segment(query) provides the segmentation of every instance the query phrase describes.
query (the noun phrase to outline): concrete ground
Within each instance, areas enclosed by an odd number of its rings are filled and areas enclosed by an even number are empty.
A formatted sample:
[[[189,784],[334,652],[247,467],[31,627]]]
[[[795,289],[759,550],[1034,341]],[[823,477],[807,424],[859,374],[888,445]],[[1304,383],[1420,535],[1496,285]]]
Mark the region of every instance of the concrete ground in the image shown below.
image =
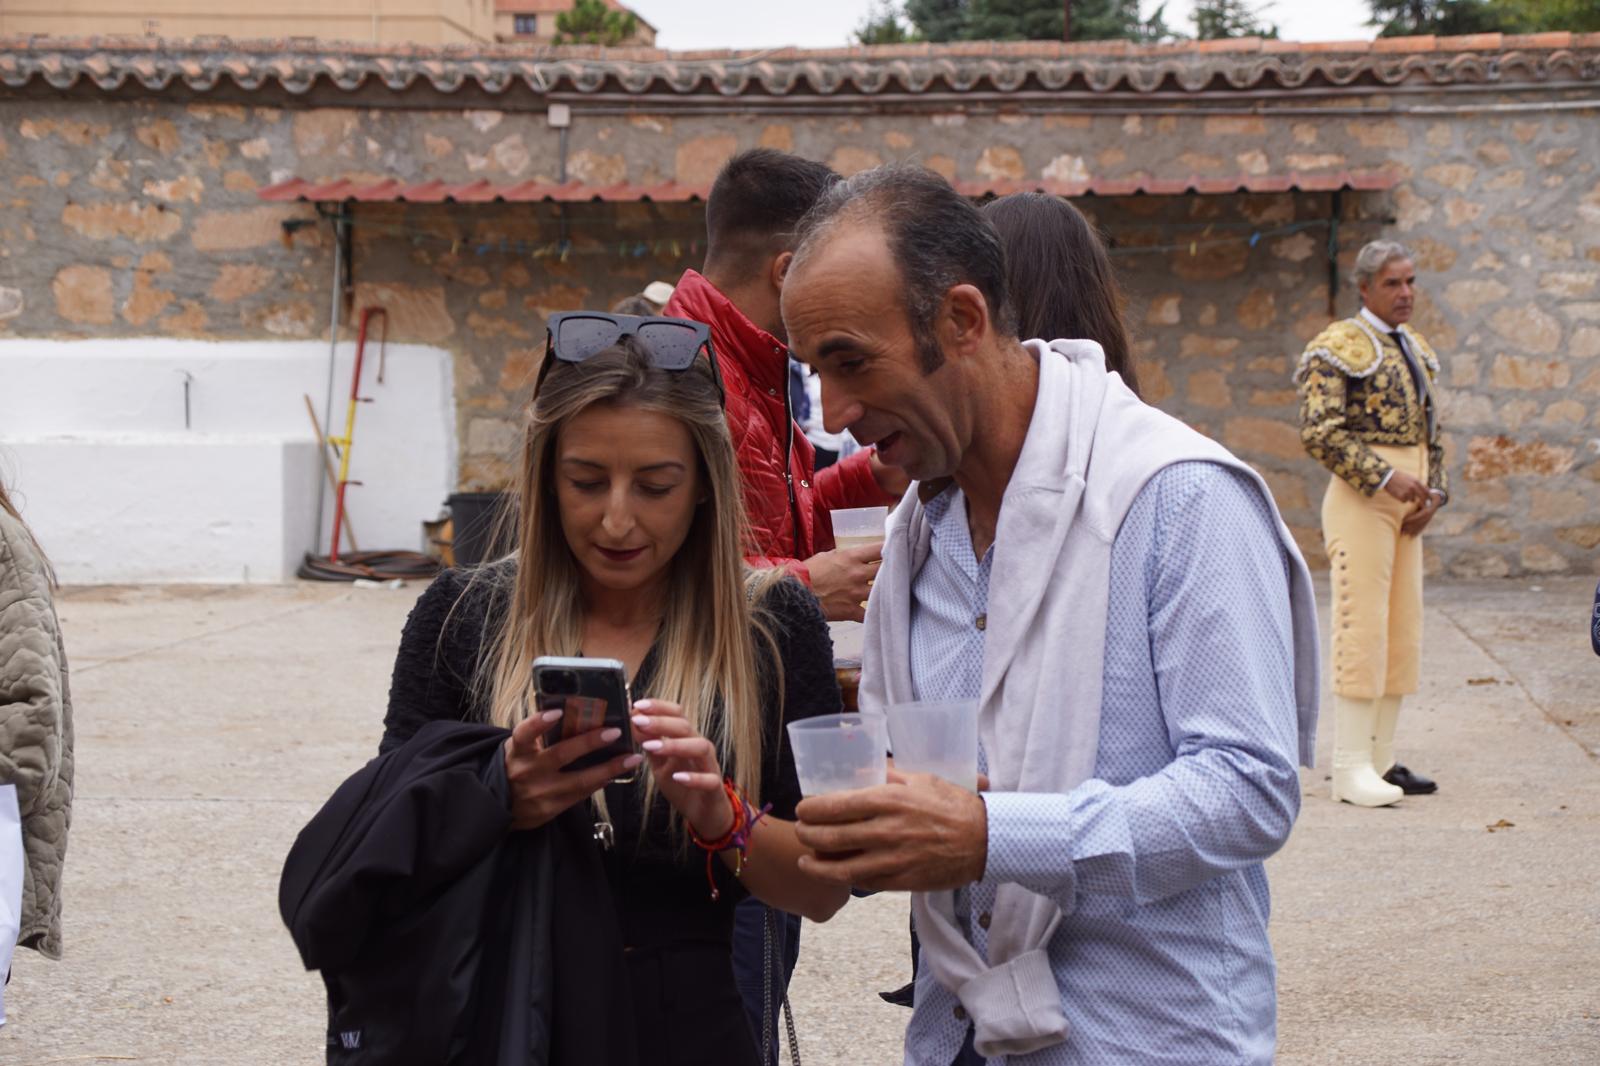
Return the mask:
[[[320,980],[302,970],[276,912],[280,863],[295,833],[337,784],[375,751],[397,634],[416,592],[302,585],[264,588],[81,588],[60,597],[76,702],[78,779],[66,880],[66,960],[54,964],[20,951],[6,1001],[12,1022],[0,1031],[0,1063],[34,1066],[65,1063],[295,1064],[321,1061],[323,1010]],[[1374,812],[1328,802],[1323,770],[1304,771],[1306,802],[1292,841],[1271,863],[1280,972],[1280,1060],[1285,1063],[1600,1063],[1600,665],[1584,635],[1593,579],[1431,585],[1424,689],[1401,722],[1402,757],[1442,780],[1442,793]],[[829,925],[808,927],[793,999],[805,1057],[813,1064],[896,1063],[906,1012],[876,998],[907,977],[904,897],[880,896],[852,903]]]

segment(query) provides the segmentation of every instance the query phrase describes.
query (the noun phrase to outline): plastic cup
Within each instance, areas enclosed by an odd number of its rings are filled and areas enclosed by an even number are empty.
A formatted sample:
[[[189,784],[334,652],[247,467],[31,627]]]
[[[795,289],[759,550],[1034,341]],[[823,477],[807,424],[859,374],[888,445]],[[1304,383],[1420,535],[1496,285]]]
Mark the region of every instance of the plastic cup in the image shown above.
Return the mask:
[[[880,506],[874,507],[834,510],[830,512],[836,547],[840,549],[850,549],[882,544],[885,539],[885,532],[889,508]],[[866,600],[860,605],[866,608]]]
[[[900,771],[932,774],[972,791],[977,791],[979,703],[975,701],[929,701],[890,705],[886,711],[896,769]]]
[[[885,531],[889,508],[874,507],[834,510],[830,512],[831,522],[836,543],[839,548],[852,548],[881,543],[885,538]]]
[[[819,716],[790,722],[787,726],[803,796],[813,796],[885,784],[887,779],[887,726],[883,715],[850,713]]]

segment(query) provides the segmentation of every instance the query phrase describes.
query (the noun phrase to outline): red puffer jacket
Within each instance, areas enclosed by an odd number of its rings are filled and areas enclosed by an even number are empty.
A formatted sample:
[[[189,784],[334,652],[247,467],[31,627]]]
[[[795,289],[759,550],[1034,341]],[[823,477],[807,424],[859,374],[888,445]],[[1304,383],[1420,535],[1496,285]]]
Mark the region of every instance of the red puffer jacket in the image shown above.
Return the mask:
[[[861,452],[816,474],[814,448],[793,421],[788,405],[788,352],[784,344],[752,322],[700,273],[689,269],[680,280],[663,314],[709,324],[727,396],[726,413],[742,479],[752,538],[749,561],[758,566],[784,565],[809,584],[805,558],[835,548],[829,510],[882,505],[895,502],[882,492],[871,472],[869,452]],[[792,426],[793,447],[787,472],[793,479],[794,504],[791,509],[784,454]]]

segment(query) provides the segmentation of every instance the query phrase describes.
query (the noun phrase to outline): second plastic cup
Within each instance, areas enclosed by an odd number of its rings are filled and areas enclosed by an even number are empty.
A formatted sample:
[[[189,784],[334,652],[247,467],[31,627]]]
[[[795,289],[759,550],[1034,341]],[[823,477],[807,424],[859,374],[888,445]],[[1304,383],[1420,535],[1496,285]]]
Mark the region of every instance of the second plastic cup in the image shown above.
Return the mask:
[[[830,512],[830,519],[837,546],[841,548],[860,547],[883,542],[885,535],[885,529],[889,511],[887,507],[874,507],[834,510]]]
[[[887,723],[882,715],[851,713],[819,716],[790,722],[787,726],[803,796],[814,796],[884,784],[887,779]]]
[[[927,702],[892,704],[886,710],[896,770],[932,774],[973,791],[977,791],[979,703],[975,701]]]
[[[836,547],[840,549],[849,549],[883,544],[885,537],[885,529],[889,511],[886,506],[832,510],[830,515]],[[862,601],[861,606],[866,608],[866,601]]]

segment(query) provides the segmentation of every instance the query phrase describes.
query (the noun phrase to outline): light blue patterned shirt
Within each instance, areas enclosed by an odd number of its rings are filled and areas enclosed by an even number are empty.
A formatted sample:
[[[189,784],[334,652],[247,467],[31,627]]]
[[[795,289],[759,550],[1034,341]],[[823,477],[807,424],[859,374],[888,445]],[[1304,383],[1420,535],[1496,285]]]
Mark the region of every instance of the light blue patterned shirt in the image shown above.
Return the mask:
[[[1048,949],[1070,1028],[1066,1042],[1029,1055],[988,1061],[1020,1066],[1271,1063],[1275,1044],[1275,969],[1267,932],[1269,897],[1263,861],[1285,842],[1300,807],[1289,571],[1267,502],[1243,476],[1213,463],[1185,462],[1165,468],[1139,493],[1112,545],[1102,716],[1094,777],[1067,794],[986,793],[990,846],[984,880],[958,894],[957,917],[977,951],[986,957],[988,916],[998,884],[1011,881],[1057,901],[1066,916]],[[912,588],[911,673],[919,700],[979,697],[992,550],[980,561],[973,554],[962,493],[953,487],[927,505],[932,549]],[[970,1026],[958,1001],[923,965],[905,1051],[908,1065],[951,1066]]]

